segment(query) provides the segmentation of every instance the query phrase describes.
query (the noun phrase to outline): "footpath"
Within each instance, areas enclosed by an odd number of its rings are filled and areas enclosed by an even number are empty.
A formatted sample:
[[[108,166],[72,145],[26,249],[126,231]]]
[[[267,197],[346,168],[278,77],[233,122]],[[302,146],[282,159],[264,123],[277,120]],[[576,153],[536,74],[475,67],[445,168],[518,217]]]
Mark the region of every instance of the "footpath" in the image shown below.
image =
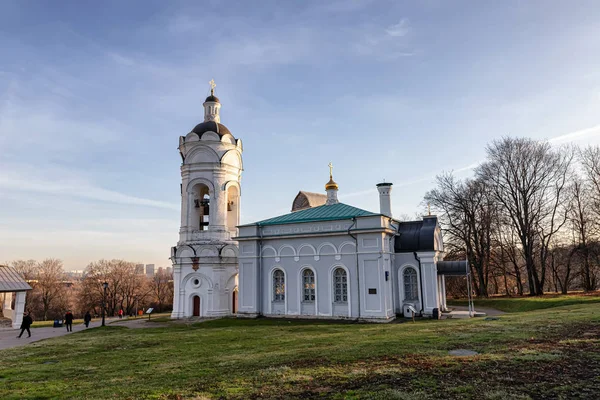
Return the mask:
[[[20,332],[20,329],[12,329],[8,328],[0,330],[0,350],[27,345],[38,341],[50,338],[62,336],[82,331],[88,329],[96,328],[101,326],[101,319],[91,320],[89,328],[86,328],[84,324],[73,325],[73,331],[68,333],[65,326],[59,328],[49,327],[31,328],[31,337],[27,338],[27,331],[24,332],[22,338],[17,338]],[[144,318],[119,320],[118,318],[107,318],[105,323],[109,324],[119,322],[118,326],[123,326],[134,325],[131,327],[137,327],[145,320]]]

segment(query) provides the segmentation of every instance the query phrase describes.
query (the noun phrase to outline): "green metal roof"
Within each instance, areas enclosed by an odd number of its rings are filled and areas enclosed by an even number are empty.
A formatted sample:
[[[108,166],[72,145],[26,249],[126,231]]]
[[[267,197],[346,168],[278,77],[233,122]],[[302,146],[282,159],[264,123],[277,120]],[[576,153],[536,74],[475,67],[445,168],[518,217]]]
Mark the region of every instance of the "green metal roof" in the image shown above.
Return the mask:
[[[261,226],[309,222],[334,220],[349,219],[356,217],[362,216],[379,215],[374,213],[341,203],[330,205],[324,205],[303,210],[268,219],[247,225],[257,225]]]

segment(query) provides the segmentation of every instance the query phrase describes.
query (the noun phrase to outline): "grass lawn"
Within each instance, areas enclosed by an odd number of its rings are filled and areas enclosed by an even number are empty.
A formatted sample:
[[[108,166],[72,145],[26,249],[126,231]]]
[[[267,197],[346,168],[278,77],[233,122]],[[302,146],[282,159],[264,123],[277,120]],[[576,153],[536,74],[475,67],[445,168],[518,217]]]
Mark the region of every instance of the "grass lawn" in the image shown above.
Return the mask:
[[[474,299],[475,307],[484,307],[497,309],[506,312],[521,312],[580,304],[587,304],[600,303],[600,292],[596,292],[590,294],[552,295],[525,297],[493,297],[485,299]],[[467,300],[448,300],[448,305],[467,306],[468,304]]]
[[[192,399],[219,398],[247,399],[258,398],[442,399],[461,399],[596,398],[600,392],[600,306],[590,302],[544,310],[503,315],[497,321],[478,318],[467,320],[422,320],[415,323],[370,324],[297,321],[274,319],[245,320],[225,319],[189,325],[173,323],[166,327],[135,329],[113,326],[92,329],[10,350],[0,352],[0,399],[45,398],[115,398]],[[481,354],[473,357],[454,357],[447,352],[454,349],[471,349]]]

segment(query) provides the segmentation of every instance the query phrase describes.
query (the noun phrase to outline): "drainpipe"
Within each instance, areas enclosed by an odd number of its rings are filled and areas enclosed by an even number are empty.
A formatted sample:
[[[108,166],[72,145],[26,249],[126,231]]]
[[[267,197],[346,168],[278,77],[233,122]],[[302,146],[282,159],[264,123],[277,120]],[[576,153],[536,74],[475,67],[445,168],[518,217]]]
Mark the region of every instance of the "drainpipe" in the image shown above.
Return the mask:
[[[357,221],[356,217],[351,218],[353,222],[352,224],[348,229],[348,235],[349,235],[354,239],[355,243],[356,266],[357,291],[358,309],[358,319],[360,319],[361,313],[360,289],[359,259],[358,256],[358,242],[357,237],[353,234],[351,233],[351,229],[356,225]]]
[[[395,268],[395,246],[392,246],[392,242],[397,236],[398,238],[401,236],[399,232],[399,222],[397,226],[398,227],[394,227],[393,223],[393,218],[389,217],[389,223],[391,227],[395,229],[396,234],[391,236],[388,243],[390,256],[390,273],[389,271],[390,277],[390,288],[392,296],[393,306],[393,312],[395,316],[396,310],[395,306],[396,304],[394,297],[399,297],[399,290],[393,291],[394,282],[392,278],[392,272]],[[398,277],[396,277],[396,283],[399,283]],[[400,304],[400,299],[398,299],[398,304]]]
[[[262,227],[258,226],[259,233],[258,248],[258,260],[257,264],[258,274],[259,282],[258,280],[257,313],[258,315],[262,315],[263,302],[262,283],[263,279],[262,272],[262,248],[263,244],[262,240],[263,236],[262,231]]]
[[[424,307],[423,287],[422,280],[422,272],[421,261],[419,257],[417,255],[417,251],[413,252],[415,258],[418,262],[419,268],[420,287],[421,299],[420,297],[421,308],[420,313],[421,311],[421,316],[423,315]]]

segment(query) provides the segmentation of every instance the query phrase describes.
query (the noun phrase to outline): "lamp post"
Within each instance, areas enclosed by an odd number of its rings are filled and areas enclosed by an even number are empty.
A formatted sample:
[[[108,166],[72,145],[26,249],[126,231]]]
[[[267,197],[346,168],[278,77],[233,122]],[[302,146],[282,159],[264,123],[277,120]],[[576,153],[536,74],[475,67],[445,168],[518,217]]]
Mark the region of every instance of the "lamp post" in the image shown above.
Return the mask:
[[[105,282],[102,284],[103,288],[103,293],[102,312],[102,326],[105,326],[105,317],[106,299],[106,291],[108,287],[108,283],[106,282]]]

